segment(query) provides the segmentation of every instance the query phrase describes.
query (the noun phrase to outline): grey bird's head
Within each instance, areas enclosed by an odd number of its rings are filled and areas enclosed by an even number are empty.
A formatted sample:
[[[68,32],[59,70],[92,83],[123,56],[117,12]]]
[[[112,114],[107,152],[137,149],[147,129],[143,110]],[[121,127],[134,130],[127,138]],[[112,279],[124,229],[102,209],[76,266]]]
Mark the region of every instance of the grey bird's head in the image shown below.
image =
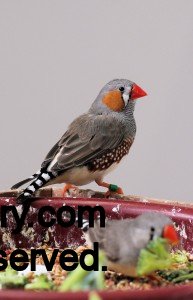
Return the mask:
[[[135,104],[135,100],[139,98],[147,95],[145,91],[141,89],[138,85],[131,81],[126,79],[114,79],[106,84],[102,89],[96,99],[93,103],[89,111],[90,113],[97,114],[102,114],[117,113],[121,114],[128,113],[133,113]]]
[[[165,215],[161,213],[153,212],[146,212],[132,220],[128,224],[124,224],[120,230],[120,241],[118,241],[122,244],[119,255],[120,261],[118,262],[125,263],[127,260],[132,262],[137,261],[139,253],[140,253],[141,249],[145,248],[150,241],[160,237],[167,239],[169,244],[174,244],[178,242],[178,237],[176,231],[170,218]]]
[[[168,236],[166,228],[171,228],[173,227],[173,223],[170,218],[165,215],[161,213],[153,212],[145,212],[133,220],[133,229],[137,236],[139,241],[140,234],[137,234],[138,230],[142,230],[145,234],[146,238],[146,242],[147,242],[156,238],[161,237],[169,239],[170,242],[173,242],[169,235]]]

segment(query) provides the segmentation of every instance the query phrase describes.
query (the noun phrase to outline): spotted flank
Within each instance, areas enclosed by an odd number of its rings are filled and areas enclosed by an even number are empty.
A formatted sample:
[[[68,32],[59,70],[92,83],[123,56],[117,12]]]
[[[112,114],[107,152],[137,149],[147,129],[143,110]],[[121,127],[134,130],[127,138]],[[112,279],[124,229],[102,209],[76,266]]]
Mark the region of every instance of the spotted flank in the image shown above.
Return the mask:
[[[89,170],[93,172],[97,171],[97,170],[101,171],[106,169],[110,167],[111,165],[115,163],[119,163],[122,158],[126,155],[127,155],[131,146],[133,142],[133,140],[131,139],[126,139],[128,140],[124,140],[121,145],[118,146],[118,147],[111,150],[109,150],[104,154],[103,155],[98,157],[91,161],[87,164]]]

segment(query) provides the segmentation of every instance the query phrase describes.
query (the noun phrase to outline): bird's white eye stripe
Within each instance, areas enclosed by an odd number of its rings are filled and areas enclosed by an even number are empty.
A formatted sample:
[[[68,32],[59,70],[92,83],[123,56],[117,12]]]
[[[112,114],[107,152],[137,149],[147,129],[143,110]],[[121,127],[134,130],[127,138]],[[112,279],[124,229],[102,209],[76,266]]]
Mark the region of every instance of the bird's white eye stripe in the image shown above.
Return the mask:
[[[50,174],[43,173],[42,172],[41,177],[47,181],[51,178],[49,175]]]
[[[122,95],[125,105],[126,106],[128,102],[129,98],[129,94],[123,93],[123,95]]]

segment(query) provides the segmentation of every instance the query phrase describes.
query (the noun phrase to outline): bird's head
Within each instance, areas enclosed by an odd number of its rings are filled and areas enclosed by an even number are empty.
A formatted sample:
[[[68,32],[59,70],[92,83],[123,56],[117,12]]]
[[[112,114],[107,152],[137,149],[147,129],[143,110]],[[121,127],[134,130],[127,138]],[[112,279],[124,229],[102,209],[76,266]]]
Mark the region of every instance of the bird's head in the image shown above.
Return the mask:
[[[146,96],[147,94],[144,90],[135,83],[129,80],[125,79],[114,79],[105,85],[100,92],[98,96],[94,102],[91,108],[91,110],[97,112],[95,113],[108,112],[123,112],[129,106],[134,107],[134,103],[136,99]]]
[[[138,260],[139,255],[141,250],[146,248],[150,241],[161,237],[168,240],[168,246],[171,245],[177,244],[179,240],[177,233],[174,227],[173,223],[170,218],[165,215],[161,213],[153,212],[146,212],[137,217],[130,222],[132,223],[128,223],[128,231],[124,233],[124,238],[120,237],[121,241],[121,247],[119,257],[119,263],[124,264],[128,262],[135,264]]]
[[[135,226],[136,230],[143,231],[143,234],[142,234],[145,239],[143,241],[147,243],[151,240],[160,237],[167,239],[169,244],[177,244],[179,240],[177,233],[174,227],[173,223],[170,218],[165,215],[161,213],[153,212],[147,212],[140,215],[137,219],[136,217],[136,222]],[[139,236],[137,233],[137,237]]]

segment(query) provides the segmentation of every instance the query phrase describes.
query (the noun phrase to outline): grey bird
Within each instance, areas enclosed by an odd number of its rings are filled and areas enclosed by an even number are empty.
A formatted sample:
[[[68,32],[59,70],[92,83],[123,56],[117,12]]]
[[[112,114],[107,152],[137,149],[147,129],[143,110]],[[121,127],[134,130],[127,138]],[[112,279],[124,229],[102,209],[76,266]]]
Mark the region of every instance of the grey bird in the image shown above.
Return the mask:
[[[104,250],[108,261],[108,266],[111,270],[130,276],[136,276],[136,268],[139,256],[141,250],[144,249],[151,240],[161,237],[168,239],[169,244],[178,244],[178,237],[176,231],[170,218],[161,213],[153,212],[146,212],[133,219],[113,220],[106,220],[105,227],[100,227],[100,223],[99,219],[94,221],[94,227],[89,228],[89,224],[88,220],[84,220],[82,229],[88,245],[92,247],[94,242],[98,242],[100,249]]]
[[[23,203],[33,195],[40,187],[60,183],[67,183],[64,194],[72,184],[78,186],[84,185],[94,181],[100,186],[106,187],[110,192],[123,193],[122,189],[115,185],[104,182],[103,178],[118,165],[121,160],[128,152],[134,140],[136,132],[136,125],[134,117],[135,100],[146,95],[146,92],[133,82],[126,79],[115,79],[106,84],[102,89],[96,99],[91,106],[88,112],[75,119],[70,125],[67,130],[58,142],[53,147],[49,152],[43,162],[39,171],[30,177],[14,185],[12,189],[18,188],[29,181],[33,181],[17,198],[17,203]]]

